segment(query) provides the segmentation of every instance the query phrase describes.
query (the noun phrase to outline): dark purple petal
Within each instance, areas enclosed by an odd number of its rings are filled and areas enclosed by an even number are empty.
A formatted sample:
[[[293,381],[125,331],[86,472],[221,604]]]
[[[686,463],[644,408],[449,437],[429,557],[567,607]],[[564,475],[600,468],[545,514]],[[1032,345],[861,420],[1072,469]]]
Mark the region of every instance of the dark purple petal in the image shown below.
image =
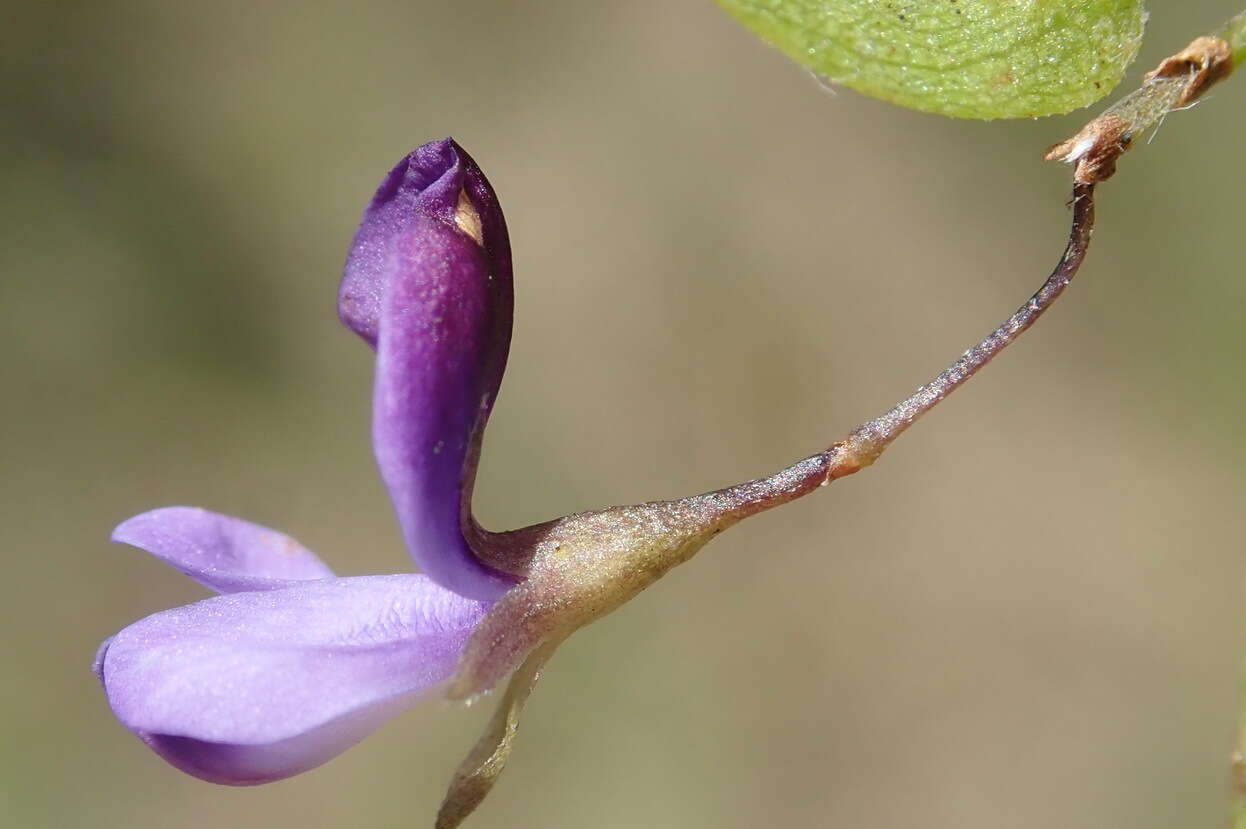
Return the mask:
[[[127,627],[102,646],[95,666],[117,718],[164,757],[183,771],[213,782],[242,785],[272,781],[315,767],[352,745],[452,673],[466,639],[488,606],[445,591],[420,574],[308,581],[283,589],[227,595],[159,613]]]
[[[513,306],[509,248],[504,222],[491,187],[466,153],[449,139],[420,147],[390,173],[365,214],[343,277],[340,309],[343,321],[377,348],[373,427],[374,446],[383,479],[389,488],[408,548],[423,571],[444,587],[473,598],[492,601],[515,582],[480,562],[464,538],[471,526],[470,499],[482,433],[501,381],[509,346]]]
[[[130,518],[113,531],[112,540],[140,548],[167,562],[210,589],[223,593],[275,589],[301,581],[334,577],[333,572],[318,557],[291,538],[274,530],[235,518],[197,508],[179,506],[156,509]]]
[[[399,162],[383,180],[364,213],[349,253],[339,291],[339,314],[342,321],[374,347],[377,341],[383,293],[393,275],[392,258],[398,241],[420,216],[436,218],[453,227],[460,208],[460,194],[465,194],[479,217],[481,242],[495,269],[494,277],[509,286],[511,256],[505,222],[494,191],[473,159],[450,138],[422,145]],[[503,356],[508,343],[501,343]],[[509,306],[504,310],[509,320]]]
[[[495,599],[514,583],[481,564],[463,538],[481,433],[496,393],[496,371],[484,361],[496,329],[484,260],[474,241],[434,220],[419,220],[397,253],[397,272],[386,292],[378,349],[373,407],[373,441],[378,464],[393,501],[409,549],[422,570],[444,587],[473,598]]]

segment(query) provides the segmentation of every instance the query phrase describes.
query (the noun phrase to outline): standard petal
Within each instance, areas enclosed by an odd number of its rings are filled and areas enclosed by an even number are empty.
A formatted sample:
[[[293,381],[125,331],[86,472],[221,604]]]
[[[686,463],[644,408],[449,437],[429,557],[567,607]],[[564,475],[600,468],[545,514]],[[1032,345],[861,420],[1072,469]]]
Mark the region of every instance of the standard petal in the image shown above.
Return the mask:
[[[343,276],[339,309],[344,322],[377,348],[373,425],[374,445],[382,476],[388,486],[407,543],[421,569],[440,584],[463,595],[484,600],[496,599],[516,581],[478,560],[466,537],[477,529],[470,515],[470,498],[483,430],[500,385],[509,347],[513,308],[509,247],[505,225],[492,188],[472,160],[450,139],[417,148],[388,175],[365,214]]]
[[[420,218],[395,252],[394,275],[385,291],[377,353],[373,409],[373,439],[378,465],[388,488],[409,549],[422,570],[441,585],[463,595],[492,601],[515,583],[481,563],[465,540],[464,531],[471,523],[469,503],[481,438],[500,380],[505,351],[496,347],[509,341],[510,304],[490,277],[489,263],[474,240],[437,220]]]
[[[451,674],[466,640],[487,606],[443,590],[419,574],[321,580],[263,592],[235,593],[156,614],[125,628],[102,647],[96,668],[117,718],[179,769],[212,782],[247,785],[284,778],[319,765],[349,747]]]
[[[478,560],[466,537],[477,530],[470,514],[470,500],[482,433],[502,379],[509,347],[513,308],[510,253],[505,223],[493,189],[472,159],[453,140],[445,139],[419,147],[400,162],[383,181],[364,215],[348,258],[339,293],[339,313],[344,323],[378,350],[373,423],[375,452],[410,550],[421,568],[441,585],[472,598],[494,600],[516,581]]]
[[[276,589],[301,581],[332,578],[334,574],[316,555],[288,536],[263,526],[198,508],[177,506],[153,510],[130,518],[113,531],[112,540],[140,548],[167,562],[210,589],[223,593]]]

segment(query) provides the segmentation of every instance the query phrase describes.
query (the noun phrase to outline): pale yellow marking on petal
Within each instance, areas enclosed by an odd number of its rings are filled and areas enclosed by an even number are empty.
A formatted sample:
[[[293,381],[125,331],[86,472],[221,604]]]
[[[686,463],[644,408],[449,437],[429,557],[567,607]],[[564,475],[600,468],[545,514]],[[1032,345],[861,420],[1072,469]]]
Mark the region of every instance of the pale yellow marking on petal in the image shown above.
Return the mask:
[[[454,219],[456,225],[461,231],[469,236],[479,245],[483,246],[483,235],[481,218],[476,208],[472,203],[465,191],[461,189],[458,198]]]

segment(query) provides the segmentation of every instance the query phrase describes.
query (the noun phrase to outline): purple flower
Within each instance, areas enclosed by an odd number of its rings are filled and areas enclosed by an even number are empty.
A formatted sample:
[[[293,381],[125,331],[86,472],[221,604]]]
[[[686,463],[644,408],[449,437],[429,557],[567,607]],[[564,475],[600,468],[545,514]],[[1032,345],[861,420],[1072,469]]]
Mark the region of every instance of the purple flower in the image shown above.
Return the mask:
[[[409,549],[423,574],[338,578],[315,555],[285,535],[241,520],[189,507],[171,507],[137,515],[116,528],[113,539],[147,550],[223,596],[148,616],[101,645],[94,667],[118,719],[172,765],[208,781],[243,785],[280,779],[322,764],[449,679],[447,695],[463,699],[490,689],[512,675],[493,720],[456,773],[437,821],[441,829],[455,827],[485,796],[507,761],[521,710],[551,653],[574,631],[612,611],[694,554],[720,531],[743,518],[812,491],[832,476],[833,451],[817,454],[771,477],[698,496],[580,513],[505,533],[486,532],[472,518],[470,504],[481,439],[504,372],[511,331],[513,299],[508,236],[497,200],[482,172],[449,138],[414,150],[385,178],[365,213],[346,265],[339,296],[340,318],[376,350],[373,432],[376,457]]]
[[[221,596],[146,617],[101,645],[95,668],[117,718],[176,768],[215,783],[254,784],[282,778],[317,766],[351,745],[453,674],[469,635],[492,603],[518,580],[476,558],[467,539],[482,533],[471,518],[470,501],[481,436],[501,380],[509,345],[513,299],[506,228],[493,191],[475,163],[448,138],[414,150],[386,177],[366,211],[347,262],[340,292],[340,317],[377,350],[373,428],[375,453],[411,554],[425,574],[338,578],[319,558],[286,535],[237,519],[183,506],[143,513],[119,525],[112,539],[149,551]]]

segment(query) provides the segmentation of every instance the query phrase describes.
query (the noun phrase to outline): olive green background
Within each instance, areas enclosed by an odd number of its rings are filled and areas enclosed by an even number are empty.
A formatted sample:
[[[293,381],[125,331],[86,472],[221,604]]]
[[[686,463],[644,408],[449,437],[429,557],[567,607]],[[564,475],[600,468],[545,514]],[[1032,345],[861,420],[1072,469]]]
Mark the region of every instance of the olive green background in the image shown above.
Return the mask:
[[[1087,117],[977,124],[918,114],[845,92],[833,95],[706,0],[499,2],[97,2],[11,8],[0,41],[4,106],[0,111],[0,521],[5,563],[0,611],[0,825],[19,827],[428,827],[448,778],[489,712],[431,700],[320,770],[253,790],[214,787],[171,770],[114,721],[88,667],[98,641],[140,616],[205,596],[197,585],[140,552],[107,542],[112,525],[145,509],[182,502],[231,513],[290,532],[347,575],[410,567],[369,452],[370,353],[334,320],[335,283],[360,211],[385,170],[414,145],[451,133],[485,168],[506,207],[515,253],[517,312],[511,364],[486,445],[476,506],[485,524],[503,529],[594,506],[680,496],[766,473],[820,448],[912,389],[1002,319],[1041,281],[1063,247],[1069,170],[1039,161],[1042,149],[1074,132]],[[1071,292],[1029,336],[899,442],[875,468],[734,530],[615,615],[575,636],[555,657],[528,709],[512,764],[472,827],[1158,827],[1222,825],[1243,640],[1246,286],[1241,279],[1246,79],[1228,82],[1194,111],[1177,115],[1102,188],[1097,243]],[[1142,57],[1127,81],[1240,8],[1225,2],[1156,2]]]

